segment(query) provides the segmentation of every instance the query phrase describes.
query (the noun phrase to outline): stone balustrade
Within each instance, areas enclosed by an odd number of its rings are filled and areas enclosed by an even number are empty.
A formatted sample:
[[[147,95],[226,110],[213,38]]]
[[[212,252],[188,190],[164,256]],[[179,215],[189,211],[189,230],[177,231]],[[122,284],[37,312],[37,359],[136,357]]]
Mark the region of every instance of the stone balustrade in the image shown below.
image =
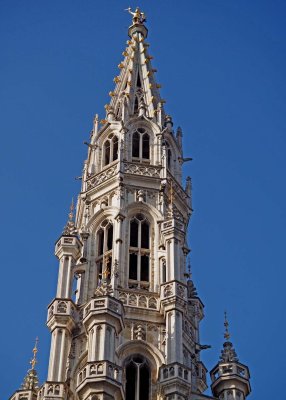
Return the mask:
[[[219,378],[220,376],[237,375],[248,380],[250,378],[248,368],[241,364],[237,363],[233,363],[229,362],[231,363],[220,363],[215,369],[211,371],[211,378],[212,382],[213,382]]]
[[[121,300],[123,304],[128,306],[133,307],[148,309],[158,310],[158,301],[154,294],[135,294],[134,291],[124,291],[120,290],[119,293],[119,300]]]
[[[191,382],[191,373],[190,369],[187,368],[180,364],[176,363],[172,363],[165,366],[162,366],[160,370],[160,381],[163,382],[176,378],[179,378],[187,382]]]
[[[37,400],[49,400],[64,399],[66,394],[66,391],[63,383],[54,382],[50,382],[48,381],[40,388],[37,396]]]
[[[76,315],[76,309],[74,304],[71,300],[67,299],[56,299],[49,305],[48,310],[48,314],[47,321],[48,321],[54,316],[65,316],[70,317],[74,319]]]
[[[157,166],[153,165],[145,165],[141,163],[129,162],[124,162],[124,173],[129,174],[142,175],[140,176],[151,177],[160,178],[160,172],[162,168],[162,167]]]
[[[187,289],[185,285],[177,281],[171,281],[169,282],[161,285],[160,297],[163,299],[169,298],[175,296],[177,296],[184,300],[188,299],[187,298]]]
[[[97,362],[89,362],[81,369],[77,375],[77,387],[88,381],[92,381],[110,379],[121,385],[122,380],[122,368],[108,361],[99,361]]]
[[[117,160],[117,162],[113,162],[109,167],[105,168],[100,172],[96,174],[90,176],[86,181],[86,189],[89,190],[94,188],[107,181],[114,176],[119,172],[119,168],[120,164]]]
[[[25,391],[26,390],[21,390],[17,392],[9,399],[12,400],[33,400],[33,392],[31,390]]]
[[[105,310],[111,311],[119,315],[123,314],[122,313],[122,307],[120,303],[107,296],[103,296],[105,297],[99,297],[94,299],[90,301],[86,307],[84,309],[84,315],[83,313],[84,319],[89,313],[93,312]]]

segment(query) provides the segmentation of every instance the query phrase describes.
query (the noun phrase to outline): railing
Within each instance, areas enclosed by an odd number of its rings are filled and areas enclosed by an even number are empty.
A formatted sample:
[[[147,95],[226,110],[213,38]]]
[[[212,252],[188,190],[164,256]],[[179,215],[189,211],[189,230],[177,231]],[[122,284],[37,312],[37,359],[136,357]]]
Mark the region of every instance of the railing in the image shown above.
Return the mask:
[[[119,172],[119,162],[115,162],[117,163],[113,163],[108,167],[104,169],[100,172],[94,175],[93,175],[86,180],[86,189],[89,190],[95,187],[108,180],[114,176]]]
[[[57,399],[61,399],[65,398],[66,391],[63,383],[51,382],[47,382],[38,390],[37,400],[48,399],[53,399],[51,400]]]
[[[182,199],[189,198],[188,194],[185,191],[181,185],[169,171],[167,173],[167,178],[170,182],[171,181],[173,191],[176,193],[177,197],[182,198]]]
[[[122,314],[122,307],[120,303],[108,297],[101,297],[97,299],[95,299],[90,301],[86,307],[84,309],[84,315],[83,313],[84,318],[91,312],[101,310],[110,310],[120,315]]]
[[[187,368],[182,365],[177,363],[173,363],[166,366],[161,367],[160,372],[160,381],[162,382],[176,378],[180,378],[188,382],[192,381],[191,380],[191,373],[190,369]]]
[[[33,395],[32,391],[26,391],[22,390],[19,392],[14,394],[10,399],[11,400],[33,400]]]
[[[133,292],[135,291],[124,291],[120,290],[119,293],[119,298],[125,306],[126,305],[132,307],[142,308],[147,309],[145,308],[156,310],[158,310],[158,300],[155,296],[155,294],[138,294]]]
[[[121,384],[122,380],[122,368],[108,361],[99,361],[97,362],[88,362],[79,372],[77,376],[77,387],[87,380],[89,381],[94,380],[104,379],[108,378],[120,384]]]
[[[160,172],[162,168],[158,166],[151,165],[147,165],[140,163],[124,162],[124,173],[151,177],[160,178]]]
[[[220,377],[221,376],[233,375],[234,374],[246,379],[249,379],[249,373],[247,368],[240,364],[234,363],[228,362],[230,363],[220,363],[217,368],[212,371],[211,374],[211,380],[214,381]]]
[[[186,286],[181,283],[177,281],[172,281],[161,285],[161,291],[160,296],[161,294],[161,299],[164,299],[170,297],[177,296],[185,300],[186,298],[187,300],[187,290]]]
[[[47,319],[48,321],[54,316],[69,316],[73,318],[75,318],[76,313],[75,311],[75,307],[72,301],[70,300],[56,299],[49,305],[48,310],[48,315]]]

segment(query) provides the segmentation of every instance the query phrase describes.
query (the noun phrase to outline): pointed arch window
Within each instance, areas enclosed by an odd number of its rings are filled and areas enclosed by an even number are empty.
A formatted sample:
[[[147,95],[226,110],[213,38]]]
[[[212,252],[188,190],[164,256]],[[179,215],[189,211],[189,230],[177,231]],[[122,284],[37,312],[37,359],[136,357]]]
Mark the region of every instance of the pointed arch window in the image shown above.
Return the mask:
[[[97,280],[99,286],[100,284],[104,273],[109,280],[111,271],[112,259],[113,237],[113,227],[112,223],[108,220],[104,220],[101,224],[97,232],[96,237],[96,256],[97,276]]]
[[[118,137],[115,135],[110,135],[104,143],[103,148],[103,166],[105,166],[114,161],[118,159]]]
[[[150,251],[150,225],[148,221],[145,216],[141,214],[137,214],[130,222],[129,243],[129,288],[134,288],[149,289],[149,277]]]
[[[166,140],[165,143],[166,152],[167,162],[167,167],[171,172],[172,170],[172,151],[168,142]]]
[[[137,129],[132,135],[132,158],[136,160],[137,161],[146,161],[150,160],[150,137],[149,135],[144,128],[137,128]]]
[[[126,372],[126,387],[125,385],[126,400],[150,400],[150,393],[151,379],[150,368],[146,359],[139,355],[134,355],[129,360],[126,365],[125,374]]]

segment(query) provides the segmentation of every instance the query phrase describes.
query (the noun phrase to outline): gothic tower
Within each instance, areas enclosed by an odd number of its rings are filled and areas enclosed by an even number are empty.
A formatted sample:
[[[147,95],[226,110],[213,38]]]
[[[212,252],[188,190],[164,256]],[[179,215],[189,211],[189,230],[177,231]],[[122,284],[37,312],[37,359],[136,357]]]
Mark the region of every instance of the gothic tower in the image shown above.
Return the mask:
[[[166,114],[155,76],[156,70],[152,68],[144,14],[138,8],[132,13],[132,23],[128,31],[129,38],[123,60],[119,65],[119,74],[114,79],[115,87],[111,94],[110,104],[106,105],[106,120],[99,121],[95,118],[82,177],[82,186],[77,202],[75,222],[72,205],[67,225],[55,246],[55,253],[59,261],[58,283],[55,297],[48,308],[47,324],[51,334],[51,345],[47,380],[39,389],[36,384],[30,389],[17,391],[10,400],[140,400],[163,399],[169,400],[230,399],[229,391],[235,400],[244,400],[249,392],[248,369],[238,362],[233,352],[231,343],[225,343],[223,358],[212,372],[212,397],[202,394],[207,388],[206,375],[207,371],[200,357],[200,351],[207,346],[200,345],[199,326],[204,315],[203,305],[187,270],[186,261],[189,251],[186,234],[192,212],[191,179],[182,184],[182,165],[189,158],[183,158],[182,129],[174,130],[171,116]],[[245,372],[244,376],[234,373],[240,369]],[[242,393],[242,397],[237,397],[237,391]]]

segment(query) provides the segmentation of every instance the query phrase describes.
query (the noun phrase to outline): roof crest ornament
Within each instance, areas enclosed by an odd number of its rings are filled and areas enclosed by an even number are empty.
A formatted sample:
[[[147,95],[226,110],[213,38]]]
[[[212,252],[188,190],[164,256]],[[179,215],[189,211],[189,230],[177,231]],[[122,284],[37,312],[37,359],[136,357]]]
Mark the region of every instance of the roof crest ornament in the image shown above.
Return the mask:
[[[135,11],[133,12],[131,9],[131,7],[129,7],[125,10],[128,11],[132,16],[132,21],[133,25],[138,24],[143,24],[146,20],[146,15],[145,15],[143,11],[142,13],[139,7],[136,7]]]
[[[38,351],[38,338],[37,336],[34,347],[32,351],[33,353],[33,357],[30,362],[31,366],[31,370],[30,368],[27,373],[21,386],[20,390],[32,390],[34,393],[38,388],[38,379],[37,372],[35,369],[35,365],[37,364],[37,360],[36,356]]]
[[[229,325],[229,323],[227,317],[227,313],[225,310],[224,315],[224,324],[225,328],[224,337],[227,341],[230,339],[230,334],[228,329]]]
[[[36,357],[38,350],[38,341],[39,341],[38,337],[36,337],[35,344],[35,345],[32,351],[33,353],[33,357],[30,362],[30,363],[32,367],[32,369],[34,369],[36,364],[37,364],[37,360]]]
[[[71,207],[70,205],[70,211],[68,215],[68,220],[65,226],[62,234],[68,236],[74,235],[76,233],[76,229],[74,221],[74,201],[72,197]]]

